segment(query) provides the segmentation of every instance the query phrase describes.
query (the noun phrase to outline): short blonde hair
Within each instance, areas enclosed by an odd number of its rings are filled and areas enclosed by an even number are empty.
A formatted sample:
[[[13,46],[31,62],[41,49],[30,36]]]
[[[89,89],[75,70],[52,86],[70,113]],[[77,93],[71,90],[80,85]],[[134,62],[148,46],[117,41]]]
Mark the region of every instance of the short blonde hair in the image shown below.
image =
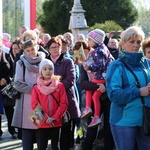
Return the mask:
[[[141,28],[137,26],[132,26],[128,28],[122,32],[120,38],[121,36],[121,42],[126,42],[130,40],[132,38],[137,36],[141,37],[141,41],[143,41],[145,37],[145,34]]]
[[[31,39],[31,40],[35,39],[34,40],[37,42],[37,37],[38,39],[36,32],[32,30],[27,30],[23,33],[22,37],[22,41],[25,42],[26,40],[27,35],[28,36],[32,37],[34,39]]]

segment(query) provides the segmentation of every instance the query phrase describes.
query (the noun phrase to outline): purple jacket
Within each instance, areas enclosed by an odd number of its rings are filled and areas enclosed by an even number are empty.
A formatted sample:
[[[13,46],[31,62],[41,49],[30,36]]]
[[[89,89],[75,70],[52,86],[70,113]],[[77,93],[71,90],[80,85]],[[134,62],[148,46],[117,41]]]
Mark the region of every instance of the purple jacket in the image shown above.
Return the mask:
[[[74,84],[76,81],[76,76],[74,62],[69,58],[64,57],[62,53],[54,65],[54,74],[56,75],[60,75],[61,77],[61,81],[65,87],[68,99],[69,104],[68,111],[70,112],[71,118],[72,119],[74,119],[80,117],[81,113],[79,108],[79,104],[78,104],[74,89]],[[51,58],[50,60],[52,61]]]
[[[107,68],[111,62],[112,62],[113,58],[108,49],[104,44],[100,44],[102,45],[97,45],[97,48],[96,46],[93,52],[92,50],[91,56],[93,60],[93,63],[89,65],[89,68],[87,68],[93,72],[95,72],[95,76],[94,78],[98,80],[102,80],[106,78],[106,72]]]

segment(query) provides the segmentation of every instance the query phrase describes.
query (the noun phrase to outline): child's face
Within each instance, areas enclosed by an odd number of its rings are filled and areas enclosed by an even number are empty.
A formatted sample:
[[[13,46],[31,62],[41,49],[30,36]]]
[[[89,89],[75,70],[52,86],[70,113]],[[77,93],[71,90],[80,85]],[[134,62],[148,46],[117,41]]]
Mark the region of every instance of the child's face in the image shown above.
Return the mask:
[[[145,48],[145,57],[149,59],[150,59],[150,47],[146,47],[148,48]]]
[[[46,80],[50,79],[53,74],[53,68],[49,65],[44,65],[42,68],[42,75],[45,80]]]
[[[95,41],[90,38],[88,38],[88,43],[89,47],[94,47],[96,43]]]

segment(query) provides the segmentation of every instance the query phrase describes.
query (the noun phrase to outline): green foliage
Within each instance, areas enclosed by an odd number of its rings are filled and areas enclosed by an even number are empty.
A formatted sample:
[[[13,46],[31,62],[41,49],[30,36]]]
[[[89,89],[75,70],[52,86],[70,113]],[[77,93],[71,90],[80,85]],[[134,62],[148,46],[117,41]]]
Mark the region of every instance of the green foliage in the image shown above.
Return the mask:
[[[39,20],[39,16],[43,15],[43,7],[42,9],[43,4],[43,0],[36,0],[36,4],[37,2],[36,7],[36,14],[37,18],[36,23],[38,26],[40,24]]]
[[[12,40],[11,38],[12,42],[17,35],[18,37],[19,27],[24,24],[24,18],[23,20],[24,13],[23,9],[24,9],[22,4],[22,0],[14,0],[16,1],[8,0],[3,0],[3,31],[4,33],[8,33],[10,34],[12,38]]]
[[[87,20],[87,22],[89,26],[92,26],[96,23],[95,22],[99,23],[103,23],[108,20],[112,20],[116,22],[118,24],[124,28],[126,28],[128,27],[137,19],[138,15],[137,11],[133,4],[132,5],[131,0],[114,0],[100,1],[94,0],[90,1],[86,0],[81,0],[81,1],[83,7],[86,11],[85,16]]]
[[[89,28],[89,31],[93,30],[97,28],[98,29],[100,29],[106,32],[107,33],[111,32],[112,31],[121,31],[124,29],[119,25],[115,23],[117,22],[111,21],[104,21],[106,22],[101,24],[99,23],[95,23],[95,25]]]
[[[150,6],[150,2],[149,1],[149,5],[145,6],[141,5],[137,5],[137,7],[139,15],[138,20],[133,24],[139,26],[143,29],[143,30],[145,34],[146,39],[148,37],[150,37],[150,8],[147,7]],[[134,0],[136,4],[137,4],[137,0]],[[147,3],[148,5],[148,0]]]
[[[82,3],[83,8],[86,12],[85,13],[85,17],[87,21],[88,26],[92,26],[96,23],[104,23],[105,25],[105,21],[107,21],[111,20],[115,22],[123,28],[126,28],[130,26],[136,20],[138,15],[137,11],[131,2],[131,0],[114,0],[116,1],[110,0],[105,1],[91,0],[81,0],[81,5]],[[46,1],[45,1],[43,6],[43,10],[44,14],[39,17],[39,21],[46,32],[50,33],[52,35],[63,34],[63,33],[68,31],[69,20],[71,15],[69,12],[70,12],[73,6],[73,0],[48,0]]]
[[[39,19],[42,26],[43,28],[44,26],[45,31],[49,33],[51,36],[55,36],[59,34],[63,34],[65,32],[63,31],[68,31],[68,27],[69,23],[70,13],[69,13],[73,4],[73,2],[69,0],[61,1],[63,0],[48,0],[50,1],[45,1],[43,5],[43,9],[44,15],[40,16]]]
[[[137,25],[141,26],[144,32],[146,37],[150,37],[150,10],[145,10],[145,12],[141,18],[139,20],[139,24]]]
[[[137,11],[131,2],[131,0],[114,0],[116,1],[110,0],[105,1],[97,0],[81,0],[81,3],[83,8],[86,12],[85,13],[85,17],[87,21],[88,26],[90,26],[90,27],[95,25],[95,23],[105,24],[105,21],[109,21],[110,20],[114,21],[124,29],[129,26],[133,24],[132,23],[136,21],[137,17]],[[70,12],[72,9],[74,0],[37,0],[37,25],[41,25],[45,30],[45,32],[47,32],[54,36],[58,34],[62,34],[65,32],[69,31],[68,27],[71,14]],[[16,37],[18,34],[19,27],[24,24],[24,0],[3,0],[3,32],[7,32],[7,33],[11,34],[12,37]],[[147,27],[147,24],[146,26],[147,30],[146,32],[150,31]],[[141,27],[143,22],[141,22],[140,21]],[[141,21],[143,21],[143,18],[141,18]],[[144,24],[143,27],[144,29]]]

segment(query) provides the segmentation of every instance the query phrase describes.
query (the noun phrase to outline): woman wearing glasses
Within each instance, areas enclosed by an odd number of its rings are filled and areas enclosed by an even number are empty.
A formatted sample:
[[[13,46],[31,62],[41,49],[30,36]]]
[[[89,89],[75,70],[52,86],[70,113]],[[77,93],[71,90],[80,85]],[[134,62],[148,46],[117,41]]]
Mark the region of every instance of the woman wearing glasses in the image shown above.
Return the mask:
[[[80,112],[79,105],[77,101],[74,89],[74,85],[76,81],[76,76],[74,63],[72,59],[68,58],[65,57],[62,52],[62,43],[61,39],[54,37],[49,40],[48,44],[47,44],[50,55],[50,58],[49,58],[54,64],[54,74],[57,75],[61,76],[61,82],[64,84],[67,95],[69,105],[68,110],[71,116],[71,120],[69,122],[62,126],[61,130],[60,141],[60,149],[63,150],[68,150],[70,149],[71,139],[72,138],[70,138],[73,131],[72,130],[72,125],[76,118],[80,117]]]

